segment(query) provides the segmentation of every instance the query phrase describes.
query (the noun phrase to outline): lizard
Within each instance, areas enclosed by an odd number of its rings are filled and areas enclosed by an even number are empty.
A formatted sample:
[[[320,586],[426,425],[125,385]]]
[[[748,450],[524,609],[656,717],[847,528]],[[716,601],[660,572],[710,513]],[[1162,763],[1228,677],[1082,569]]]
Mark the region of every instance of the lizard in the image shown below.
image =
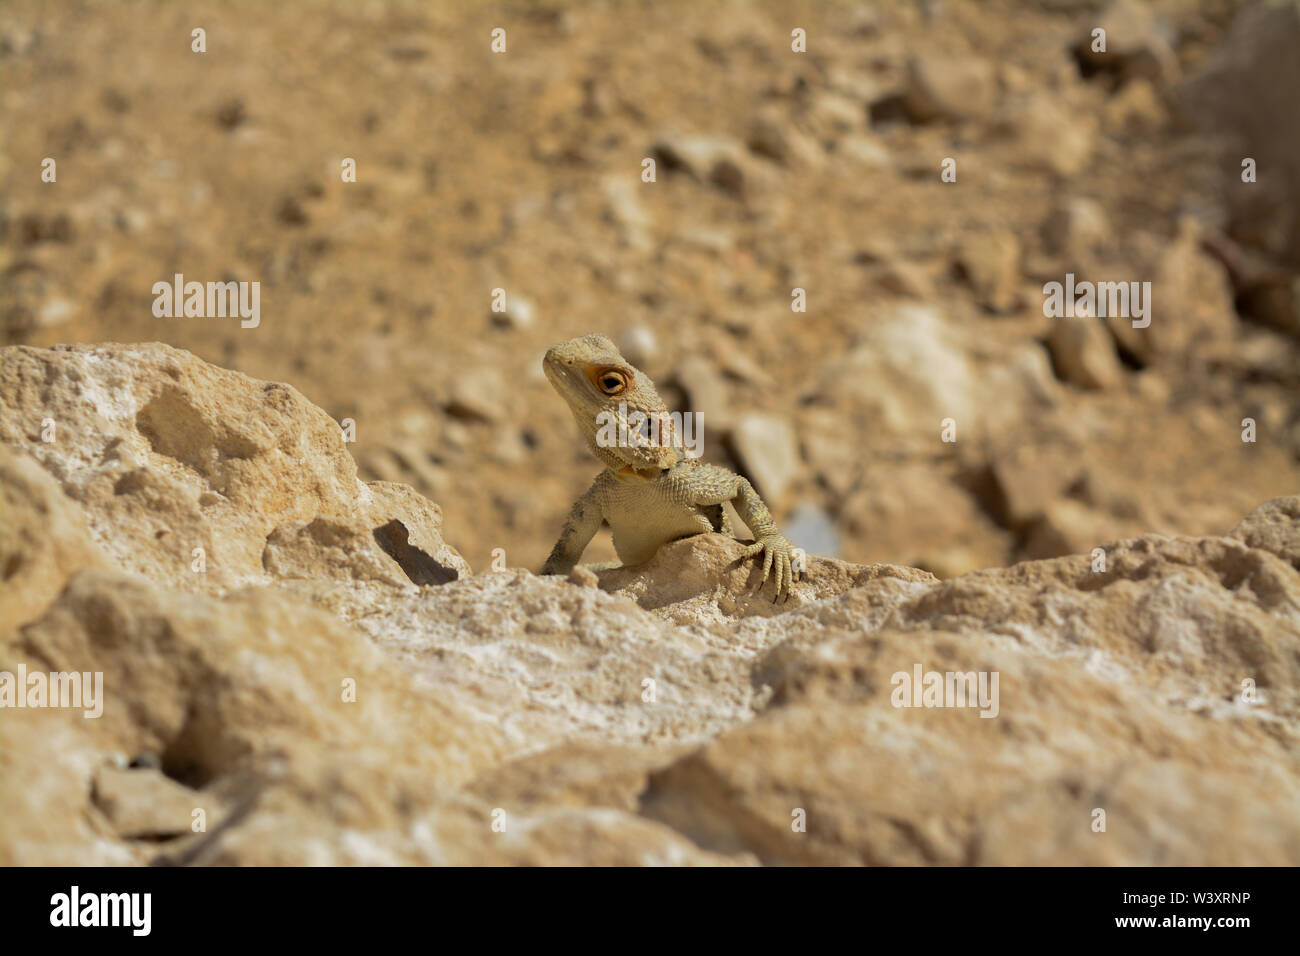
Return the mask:
[[[610,525],[616,552],[625,566],[645,563],[665,543],[702,533],[717,532],[735,537],[723,504],[730,500],[756,540],[745,548],[741,559],[761,554],[764,570],[758,588],[774,573],[776,598],[789,597],[795,574],[792,543],[779,531],[767,506],[746,478],[727,469],[687,455],[666,406],[649,377],[629,363],[606,335],[589,334],[549,348],[541,362],[548,381],[566,402],[588,447],[605,467],[568,513],[561,535],[542,568],[540,574],[568,574],[603,523]],[[627,427],[610,428],[612,421]]]

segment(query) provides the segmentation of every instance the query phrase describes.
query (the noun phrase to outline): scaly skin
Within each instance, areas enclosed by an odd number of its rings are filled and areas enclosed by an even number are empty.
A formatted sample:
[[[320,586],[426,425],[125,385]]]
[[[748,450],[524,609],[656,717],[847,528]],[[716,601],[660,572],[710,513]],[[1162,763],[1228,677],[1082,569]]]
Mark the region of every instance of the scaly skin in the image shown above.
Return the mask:
[[[649,378],[629,364],[606,337],[594,333],[556,346],[547,351],[542,367],[552,385],[567,402],[590,449],[606,466],[588,491],[574,505],[557,542],[540,573],[565,574],[572,570],[603,521],[611,526],[615,549],[625,566],[648,562],[662,544],[695,534],[711,532],[732,533],[723,504],[730,500],[756,540],[745,549],[744,557],[763,554],[763,574],[760,585],[774,575],[777,598],[788,597],[794,578],[791,543],[779,532],[767,507],[745,477],[685,455],[679,438],[666,418],[668,411]],[[623,405],[630,420],[637,411],[661,423],[657,442],[650,427],[638,433],[632,420],[629,440],[613,444],[601,441],[601,413],[619,414]]]

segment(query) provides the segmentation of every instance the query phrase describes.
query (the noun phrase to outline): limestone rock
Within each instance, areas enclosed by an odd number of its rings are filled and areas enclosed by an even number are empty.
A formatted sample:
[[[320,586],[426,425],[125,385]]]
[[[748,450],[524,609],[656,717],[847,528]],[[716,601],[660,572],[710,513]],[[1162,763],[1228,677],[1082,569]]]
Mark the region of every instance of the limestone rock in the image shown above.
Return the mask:
[[[942,465],[848,468],[813,441],[816,462],[846,476],[840,516],[857,547],[875,531],[898,532],[899,508],[925,514],[914,555],[949,578],[913,567],[800,555],[803,577],[781,603],[741,541],[709,533],[670,543],[643,566],[577,570],[567,578],[507,569],[474,575],[441,538],[441,511],[404,484],[360,483],[336,424],[292,389],[255,382],[158,345],[4,352],[0,460],[4,620],[0,641],[0,865],[227,865],[1300,864],[1300,777],[1294,769],[1300,669],[1300,497],[1267,501],[1226,536],[1114,535],[1140,514],[1067,444],[976,442],[977,481],[960,455]],[[935,371],[934,344],[951,335],[970,372],[953,396],[981,410],[981,381],[1005,398],[1009,370],[923,309],[911,374]],[[156,516],[183,516],[212,542],[224,573],[198,585],[154,534]],[[15,675],[81,674],[96,700],[15,696]],[[1025,553],[1072,555],[963,573],[1014,547]],[[909,331],[898,326],[865,341],[887,344]],[[58,421],[55,442],[40,441],[44,417]]]
[[[407,571],[410,580],[468,574],[468,565],[441,540],[441,515],[434,504],[405,487],[361,482],[338,425],[291,386],[261,382],[205,363],[188,353],[160,344],[108,347],[6,348],[0,365],[0,440],[34,458],[83,511],[94,540],[117,565],[179,588],[215,594],[229,587],[268,582],[278,566],[294,575],[311,566],[319,541],[281,531],[273,544],[277,557],[268,568],[262,557],[277,527],[309,525],[321,516],[369,524],[369,530],[354,526],[359,541],[378,531],[393,542],[390,559],[408,570],[430,562],[441,571]],[[307,549],[294,559],[284,554],[296,541]],[[41,440],[45,421],[53,422],[53,442]],[[315,570],[326,575],[339,565],[327,562]],[[415,537],[409,545],[393,521]]]
[[[1104,209],[1094,200],[1083,198],[1074,198],[1063,202],[1055,207],[1041,226],[1041,234],[1049,251],[1078,259],[1096,254],[1111,235],[1111,227]]]
[[[1300,42],[1300,9],[1293,3],[1247,5],[1238,11],[1224,39],[1200,69],[1179,91],[1180,110],[1187,119],[1217,138],[1225,138],[1221,196],[1229,211],[1229,230],[1235,238],[1286,266],[1293,276],[1300,266],[1300,128],[1294,122],[1295,104],[1300,93],[1300,62],[1292,53]],[[1249,157],[1259,170],[1271,170],[1243,188],[1243,159]],[[1293,319],[1292,330],[1300,323]]]
[[[1017,305],[1017,283],[1019,279],[1020,245],[1015,236],[1007,231],[995,231],[990,233],[974,233],[964,238],[957,255],[958,270],[971,285],[981,305],[992,312],[1009,312]]]
[[[832,636],[832,626],[862,594],[858,590],[801,611],[755,673],[774,689],[768,712],[652,775],[641,812],[689,834],[697,845],[715,852],[755,854],[763,863],[1024,864],[1064,860],[1111,865],[1216,861],[1223,865],[1284,864],[1300,853],[1294,810],[1300,791],[1283,755],[1293,744],[1268,729],[1297,710],[1286,694],[1298,666],[1288,652],[1300,638],[1300,575],[1276,557],[1220,539],[1166,539],[1150,536],[1108,546],[1108,570],[1095,572],[1084,558],[1065,558],[965,576],[927,590],[866,634]],[[901,707],[894,704],[898,676],[923,672],[999,674],[997,707]],[[1267,705],[1235,699],[1247,674],[1272,688]],[[1230,773],[1259,774],[1266,786],[1242,791],[1226,781]],[[1097,808],[1106,812],[1105,832],[1092,829]],[[807,824],[802,833],[790,825],[801,812]]]
[[[798,476],[800,461],[794,429],[788,420],[772,415],[750,411],[736,420],[731,432],[731,440],[745,473],[751,477],[760,494],[773,506],[780,502],[791,482]]]
[[[993,107],[997,89],[995,72],[986,61],[976,58],[933,55],[911,57],[908,63],[904,105],[914,122],[928,122],[939,119],[981,118],[988,115]]]
[[[118,834],[126,839],[157,838],[172,838],[192,831],[195,820],[194,811],[200,808],[193,791],[164,775],[156,768],[127,769],[109,765],[101,768],[95,777],[92,795],[93,804],[109,821]]]
[[[992,130],[996,136],[1007,138],[1015,149],[1010,154],[1012,162],[1037,171],[1044,171],[1068,178],[1082,171],[1090,161],[1098,139],[1098,120],[1092,112],[1072,111],[1067,104],[1040,91],[1033,91],[1010,98],[992,119]]]
[[[665,134],[651,146],[651,155],[659,163],[660,175],[679,171],[702,183],[706,183],[735,198],[743,198],[756,172],[741,144],[729,138],[717,136]]]
[[[1177,80],[1179,71],[1177,58],[1174,53],[1170,27],[1151,6],[1132,0],[1119,0],[1112,4],[1095,20],[1085,24],[1075,45],[1075,54],[1086,73],[1106,73],[1123,82],[1143,80],[1167,84]],[[1105,50],[1094,49],[1098,44],[1093,31],[1104,30]]]
[[[1086,389],[1102,390],[1117,387],[1123,380],[1122,370],[1111,336],[1100,320],[1093,316],[1059,316],[1054,321],[1048,342],[1055,369],[1063,380]]]
[[[845,355],[828,360],[820,377],[817,397],[836,409],[847,409],[852,421],[870,423],[871,430],[892,436],[894,446],[934,448],[946,419],[953,419],[960,437],[996,432],[1008,406],[1021,404],[1048,409],[1056,402],[1055,385],[1045,353],[1038,347],[984,348],[977,333],[963,329],[931,305],[908,303],[891,307],[872,317]]]
[[[795,583],[791,600],[775,601],[772,580],[760,584],[763,568],[752,558],[740,561],[744,545],[722,535],[698,535],[666,545],[645,565],[600,571],[602,589],[634,598],[641,607],[659,611],[675,622],[732,620],[753,616],[774,616],[884,577],[906,582],[933,582],[933,576],[917,569],[890,565],[856,565],[830,558],[805,555],[806,571]]]
[[[83,512],[60,489],[56,481],[25,453],[12,451],[7,445],[0,445],[0,567],[0,633],[26,623],[38,616],[59,593],[70,576],[81,569],[107,566],[106,556],[94,543]]]
[[[1269,552],[1288,562],[1300,572],[1300,496],[1274,499],[1264,503],[1241,522],[1229,533],[1229,537],[1243,541],[1250,547]]]

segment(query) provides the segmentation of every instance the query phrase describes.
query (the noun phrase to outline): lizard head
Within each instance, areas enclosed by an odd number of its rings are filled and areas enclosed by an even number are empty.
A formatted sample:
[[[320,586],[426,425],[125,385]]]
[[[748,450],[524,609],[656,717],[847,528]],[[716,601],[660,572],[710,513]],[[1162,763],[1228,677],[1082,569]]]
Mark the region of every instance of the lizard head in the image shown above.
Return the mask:
[[[672,425],[667,408],[648,377],[625,360],[608,337],[592,333],[549,348],[542,362],[548,380],[568,405],[590,450],[608,467],[619,474],[652,472],[674,466],[682,457],[680,438]]]

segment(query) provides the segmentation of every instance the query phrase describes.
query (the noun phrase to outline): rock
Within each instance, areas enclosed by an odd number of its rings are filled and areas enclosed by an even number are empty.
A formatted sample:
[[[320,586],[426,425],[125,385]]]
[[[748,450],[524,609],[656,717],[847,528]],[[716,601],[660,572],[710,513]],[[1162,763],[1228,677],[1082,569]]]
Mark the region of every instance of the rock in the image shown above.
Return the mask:
[[[837,497],[847,496],[860,482],[866,470],[864,458],[859,449],[843,440],[842,417],[832,409],[811,407],[803,413],[799,438],[805,460],[818,485],[826,489]]]
[[[931,307],[908,304],[885,314],[870,325],[845,357],[831,360],[820,378],[825,396],[830,402],[847,400],[864,410],[862,418],[875,426],[900,434],[924,429],[929,431],[928,439],[938,435],[942,419],[951,417],[961,421],[971,416],[976,405],[977,384],[972,362],[964,347],[960,333],[946,322],[939,312]]]
[[[411,491],[360,482],[338,425],[288,385],[260,382],[204,363],[188,353],[159,344],[126,346],[3,349],[0,371],[1,440],[35,459],[84,514],[94,540],[116,566],[184,590],[218,593],[230,587],[269,583],[273,575],[263,563],[269,537],[280,526],[306,526],[322,516],[367,522],[372,532],[398,521],[420,537],[419,549],[445,569],[467,575],[469,567],[441,539],[441,516],[437,506]],[[294,574],[338,574],[343,565],[311,565],[317,541],[285,531],[275,537],[276,564]],[[40,440],[46,420],[53,423],[53,442]],[[309,549],[296,557],[285,553],[295,542]],[[375,545],[358,525],[355,534]]]
[[[1153,84],[1142,78],[1128,84],[1105,104],[1103,121],[1105,129],[1112,135],[1150,135],[1168,120],[1168,112]]]
[[[914,590],[910,585],[931,583],[936,579],[927,572],[913,568],[882,564],[863,566],[810,554],[806,556],[806,570],[794,586],[791,599],[775,600],[773,581],[761,582],[763,568],[754,559],[740,560],[745,545],[724,535],[709,534],[694,536],[663,546],[653,560],[637,567],[622,567],[598,572],[603,590],[635,600],[638,605],[682,626],[697,622],[733,622],[750,617],[771,618],[876,581],[889,595]]]
[[[811,553],[790,598],[780,601],[741,541],[709,533],[668,543],[645,565],[577,569],[567,578],[507,569],[473,576],[441,537],[441,510],[405,485],[359,481],[337,424],[290,387],[254,381],[161,345],[4,350],[0,381],[0,597],[6,615],[0,628],[0,865],[591,865],[913,864],[1300,864],[1299,777],[1290,753],[1300,700],[1300,497],[1269,500],[1224,537],[1112,536],[1138,515],[1100,463],[1079,474],[1080,449],[1001,427],[991,400],[1030,404],[1025,364],[1001,343],[966,339],[931,310],[912,308],[863,329],[885,373],[915,357],[913,402],[943,384],[945,342],[965,358],[969,378],[954,393],[993,433],[920,465],[869,460],[855,434],[832,454],[835,389],[812,396],[806,446],[816,467],[847,477],[827,508],[807,496],[786,531],[845,529],[844,549],[910,552],[953,578],[891,563],[856,564]],[[88,699],[10,707],[17,673],[89,674],[100,682],[97,718]],[[177,566],[154,518],[182,515],[222,560],[205,575]],[[977,692],[937,708],[895,692],[920,668]],[[1018,548],[1029,553],[1071,549],[1074,555],[960,574],[973,564],[993,564]],[[760,439],[788,429],[779,465],[799,452],[790,423],[754,412]],[[984,482],[944,476],[989,447]],[[43,417],[57,421],[53,442],[41,441]]]
[[[535,308],[531,300],[517,293],[506,295],[505,309],[501,311],[493,311],[490,315],[493,325],[499,328],[511,330],[522,330],[530,328],[535,323]]]
[[[726,384],[711,361],[699,355],[688,355],[678,361],[673,379],[686,393],[689,411],[701,415],[706,437],[711,430],[714,434],[721,434],[730,429],[732,422],[727,394],[728,390]]]
[[[893,156],[888,148],[876,137],[866,134],[853,134],[842,138],[836,142],[836,154],[843,156],[851,162],[868,168],[881,170],[893,168],[894,163]]]
[[[1086,389],[1101,390],[1115,388],[1123,382],[1123,372],[1110,335],[1100,320],[1093,316],[1059,316],[1054,321],[1048,342],[1055,370],[1062,380]]]
[[[1228,533],[1228,537],[1242,541],[1249,547],[1274,554],[1300,572],[1300,497],[1293,496],[1273,499],[1261,505]]]
[[[986,503],[986,510],[997,516],[1000,524],[1020,529],[1039,517],[1049,504],[1062,497],[1070,487],[1084,477],[1078,450],[1064,444],[1030,446],[1016,442],[997,449],[993,452],[990,469],[995,488],[995,499]]]
[[[1069,105],[1037,90],[1010,99],[993,118],[990,127],[994,136],[1009,139],[1009,157],[1013,163],[1031,170],[1046,172],[1069,178],[1081,172],[1089,163],[1098,140],[1098,119],[1090,112],[1070,109]]]
[[[824,155],[816,142],[798,129],[789,119],[771,116],[757,118],[751,125],[747,139],[747,146],[754,154],[785,166],[803,166],[815,168],[824,162]]]
[[[957,256],[958,271],[971,286],[981,306],[993,312],[1009,312],[1017,306],[1017,288],[1020,277],[1020,244],[1014,235],[1004,230],[988,233],[972,233],[963,238]]]
[[[668,134],[656,141],[651,148],[651,155],[664,173],[683,172],[702,183],[708,183],[734,198],[744,198],[748,181],[752,176],[752,169],[742,145],[728,138],[715,136],[683,136]]]
[[[450,416],[463,421],[477,423],[495,423],[505,416],[503,384],[499,376],[481,371],[461,374],[452,380],[444,408]]]
[[[616,337],[616,344],[620,352],[633,366],[643,369],[650,368],[657,362],[661,351],[658,339],[653,330],[649,326],[636,325],[626,329]]]
[[[1080,502],[1065,498],[1046,504],[1040,513],[1029,523],[1019,552],[1022,559],[1035,560],[1089,552],[1095,547],[1117,537],[1112,531],[1117,522]]]
[[[934,286],[924,269],[912,262],[897,260],[889,260],[873,268],[869,274],[874,277],[874,281],[883,291],[904,297],[924,300],[934,297]]]
[[[1148,348],[1139,350],[1139,354],[1162,354],[1174,357],[1197,351],[1208,350],[1235,338],[1238,326],[1230,281],[1222,264],[1205,252],[1202,246],[1202,226],[1189,217],[1179,221],[1177,233],[1160,254],[1151,288],[1151,327],[1142,331],[1150,342]]]
[[[973,496],[930,466],[875,466],[869,469],[841,505],[839,514],[847,560],[868,564],[893,557],[943,578],[953,577],[983,567],[1006,563],[1012,546],[1009,534],[995,524]]]
[[[1151,6],[1132,0],[1120,0],[1107,8],[1098,19],[1084,23],[1074,47],[1075,55],[1085,75],[1106,74],[1121,82],[1144,80],[1166,85],[1178,79],[1179,67],[1172,43],[1172,29]],[[1097,29],[1105,30],[1105,51],[1093,49],[1096,43],[1092,32]]]
[[[1070,859],[1097,865],[1206,861],[1227,865],[1286,864],[1300,855],[1300,829],[1293,820],[1297,784],[1282,755],[1287,746],[1264,729],[1275,714],[1297,712],[1277,691],[1292,684],[1298,664],[1283,651],[1300,638],[1300,605],[1292,602],[1300,577],[1277,557],[1225,540],[1147,537],[1109,545],[1107,571],[1093,572],[1086,557],[1064,558],[969,575],[935,586],[868,634],[832,633],[835,621],[871,606],[859,590],[799,612],[786,641],[767,652],[755,675],[772,688],[772,702],[761,716],[653,773],[640,801],[641,813],[691,834],[697,845],[719,853],[751,853],[764,864],[1027,864]],[[901,707],[894,704],[898,678],[927,672],[1000,676],[997,700],[984,707]],[[1244,674],[1264,680],[1274,689],[1267,705],[1236,702]],[[1234,787],[1229,773],[1246,773],[1269,782],[1261,790]],[[1248,594],[1230,590],[1245,575],[1260,575]],[[1104,832],[1093,830],[1097,808],[1106,812]]]
[[[205,810],[193,791],[169,778],[154,768],[129,769],[107,766],[101,768],[95,776],[91,798],[94,805],[108,820],[123,839],[172,838],[190,832],[195,821],[194,810]]]
[[[317,518],[309,523],[294,522],[278,526],[268,537],[262,565],[272,574],[283,579],[309,579],[326,572],[332,578],[379,582],[394,586],[443,584],[455,579],[468,569],[459,557],[442,564],[434,557],[410,543],[410,531],[398,518],[378,528],[372,528],[370,522],[360,518],[330,516]]]
[[[1075,197],[1056,205],[1042,224],[1040,233],[1049,252],[1068,256],[1077,261],[1097,254],[1111,237],[1111,226],[1104,210],[1095,200]]]
[[[1295,105],[1300,94],[1300,61],[1292,54],[1300,42],[1300,11],[1291,3],[1249,5],[1240,9],[1220,45],[1207,58],[1201,69],[1177,91],[1180,115],[1200,130],[1223,144],[1221,200],[1228,209],[1230,235],[1287,267],[1292,274],[1300,270],[1300,129],[1294,121]],[[1243,183],[1243,161],[1246,157],[1255,161],[1257,175],[1254,183]]]
[[[1232,285],[1238,313],[1244,318],[1249,318],[1284,332],[1300,333],[1300,276],[1293,275],[1284,267],[1264,254],[1215,231],[1206,231],[1200,238],[1205,250],[1222,264]]]
[[[813,96],[805,111],[806,116],[816,135],[824,140],[834,138],[861,130],[866,123],[867,115],[861,103],[852,97],[833,92],[820,92]]]
[[[584,565],[575,565],[569,575],[569,581],[574,584],[584,587],[599,588],[599,579],[595,571]]]
[[[1023,401],[1036,408],[1048,409],[1056,403],[1055,385],[1047,357],[1041,348],[1027,344],[989,349],[981,344],[983,335],[958,327],[932,306],[907,303],[888,307],[867,323],[844,357],[831,358],[820,373],[815,401],[835,408],[855,422],[868,423],[872,434],[890,435],[894,450],[903,447],[926,448],[930,455],[941,441],[945,418],[954,420],[958,442],[998,430],[1013,403]]]
[[[787,419],[759,412],[749,412],[737,418],[730,434],[730,440],[745,473],[772,507],[781,500],[790,484],[798,475],[801,463],[793,427]]]
[[[625,243],[631,248],[644,251],[653,247],[652,216],[641,201],[640,180],[632,180],[625,176],[608,176],[601,183],[606,206],[605,216],[617,226]]]
[[[120,805],[119,799],[142,790],[112,785],[95,771],[114,754],[158,753],[163,774],[191,792],[184,828],[189,838],[189,807],[207,808],[210,833],[218,828],[223,803],[255,798],[256,781],[286,756],[294,763],[330,762],[333,774],[366,779],[375,799],[387,784],[384,778],[421,766],[448,781],[467,781],[500,754],[500,734],[391,665],[361,634],[337,618],[261,588],[220,600],[165,590],[115,572],[89,570],[77,573],[46,615],[0,642],[5,670],[73,670],[103,673],[103,714],[98,720],[85,720],[77,710],[17,709],[6,712],[5,733],[14,735],[0,751],[4,781],[23,780],[22,787],[0,786],[0,801],[7,820],[24,820],[20,836],[3,847],[5,863],[12,865],[89,853],[92,860],[141,861],[156,851],[156,844],[111,850],[87,840],[81,820],[94,800],[129,831],[150,821],[170,834],[178,822],[156,816],[186,803],[175,787],[152,781],[150,809]],[[79,774],[96,775],[106,786],[67,789],[60,781]],[[294,849],[279,841],[281,859],[311,860],[306,841]],[[40,748],[58,739],[62,758],[57,764],[39,758]],[[300,825],[314,814],[304,803],[294,809]],[[375,760],[376,740],[384,740],[385,759]],[[341,830],[332,838],[338,852],[347,845]],[[20,737],[30,737],[33,746],[11,746]]]
[[[57,482],[25,453],[13,451],[6,445],[0,445],[0,512],[5,517],[0,523],[0,633],[21,626],[39,616],[65,585],[70,576],[81,569],[107,567],[107,556],[95,545],[83,512],[60,489]]]
[[[912,57],[908,62],[906,84],[903,96],[904,106],[913,122],[923,123],[939,120],[956,120],[986,117],[993,109],[997,90],[995,72],[986,61],[977,58],[927,54]]]
[[[526,755],[487,772],[471,783],[466,791],[490,805],[550,809],[565,807],[606,807],[636,813],[638,795],[645,787],[650,773],[672,762],[690,748],[621,747],[586,744],[563,744],[538,753]]]

